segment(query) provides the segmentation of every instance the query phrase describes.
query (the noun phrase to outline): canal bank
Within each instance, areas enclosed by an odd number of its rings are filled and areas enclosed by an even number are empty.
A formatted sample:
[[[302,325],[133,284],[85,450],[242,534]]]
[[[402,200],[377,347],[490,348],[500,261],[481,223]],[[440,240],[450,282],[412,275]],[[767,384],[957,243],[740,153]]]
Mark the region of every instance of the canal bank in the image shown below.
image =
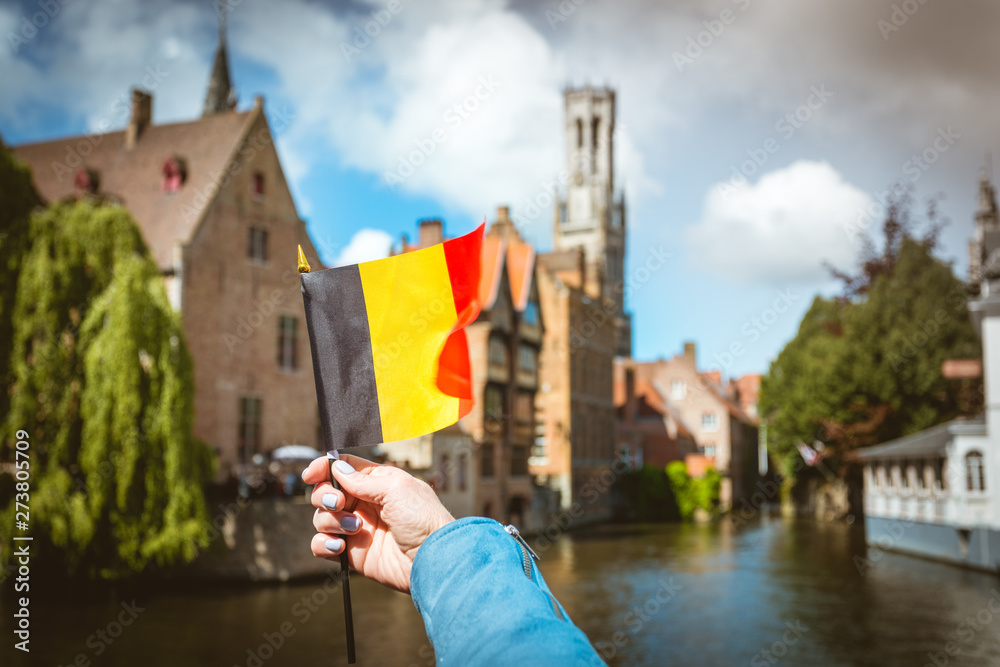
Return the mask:
[[[886,552],[876,559],[866,545],[862,526],[763,518],[738,529],[728,522],[710,524],[606,525],[560,535],[542,557],[540,567],[555,594],[611,665],[864,665],[892,667],[935,665],[978,667],[1000,664],[1000,618],[989,605],[1000,593],[998,577]],[[70,665],[81,654],[94,665],[244,665],[346,664],[340,592],[324,577],[266,586],[186,585],[178,589],[130,590],[128,594],[33,599],[31,611],[39,642],[32,642],[34,663],[18,657],[4,665]],[[409,597],[356,577],[352,583],[360,665],[434,665],[434,659],[420,618]],[[100,643],[96,633],[115,623],[125,604],[136,605],[137,618],[110,643]],[[0,618],[0,632],[10,637],[11,619],[5,607]],[[858,568],[857,557],[874,561],[870,567]]]

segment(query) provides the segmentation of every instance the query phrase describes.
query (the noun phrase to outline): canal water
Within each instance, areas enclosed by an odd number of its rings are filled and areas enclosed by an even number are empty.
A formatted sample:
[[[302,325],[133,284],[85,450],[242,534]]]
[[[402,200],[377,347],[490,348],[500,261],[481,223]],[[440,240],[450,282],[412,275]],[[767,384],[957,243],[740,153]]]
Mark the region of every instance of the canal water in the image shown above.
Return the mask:
[[[862,527],[765,518],[740,529],[730,525],[612,525],[562,536],[542,551],[541,570],[556,595],[611,665],[867,665],[874,667],[971,666],[1000,665],[1000,578],[865,548]],[[340,592],[327,593],[321,580],[284,585],[244,587],[203,586],[57,601],[47,597],[31,601],[32,636],[30,660],[11,649],[13,628],[7,603],[1,621],[3,665],[141,665],[145,667],[196,665],[259,667],[275,665],[346,665]],[[356,577],[352,580],[359,665],[434,665],[433,654],[410,598]]]

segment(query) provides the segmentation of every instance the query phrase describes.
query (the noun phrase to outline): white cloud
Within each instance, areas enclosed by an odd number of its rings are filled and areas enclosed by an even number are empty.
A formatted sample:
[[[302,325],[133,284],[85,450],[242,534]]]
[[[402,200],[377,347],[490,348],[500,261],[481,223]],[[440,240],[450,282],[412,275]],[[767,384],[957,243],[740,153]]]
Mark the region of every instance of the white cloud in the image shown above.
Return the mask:
[[[388,257],[393,241],[392,236],[383,230],[365,228],[356,232],[349,242],[337,256],[334,262],[334,266],[344,266]]]
[[[828,163],[802,160],[762,176],[757,183],[744,185],[734,190],[718,184],[712,188],[706,199],[701,221],[684,230],[683,236],[694,265],[742,284],[816,284],[828,280],[829,276],[823,265],[824,261],[845,269],[853,264],[857,247],[846,232],[871,201],[870,195],[849,183]]]

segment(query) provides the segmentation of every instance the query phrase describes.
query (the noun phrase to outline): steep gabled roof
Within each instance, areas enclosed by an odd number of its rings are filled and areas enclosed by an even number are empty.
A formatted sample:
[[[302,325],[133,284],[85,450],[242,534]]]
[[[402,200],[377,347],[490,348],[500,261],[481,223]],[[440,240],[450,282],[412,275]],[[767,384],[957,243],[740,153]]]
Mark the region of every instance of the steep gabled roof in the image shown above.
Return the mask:
[[[188,242],[255,121],[263,114],[259,104],[248,111],[213,114],[193,121],[144,127],[132,149],[126,148],[126,131],[73,137],[13,147],[14,154],[32,168],[36,190],[49,203],[75,195],[74,174],[80,167],[96,172],[99,192],[119,199],[138,223],[155,260],[161,269],[171,269],[175,244]],[[184,164],[185,179],[177,193],[167,193],[162,190],[162,172],[165,160],[173,157]],[[75,156],[83,162],[68,160],[67,156]],[[85,150],[90,152],[84,158],[79,157]]]

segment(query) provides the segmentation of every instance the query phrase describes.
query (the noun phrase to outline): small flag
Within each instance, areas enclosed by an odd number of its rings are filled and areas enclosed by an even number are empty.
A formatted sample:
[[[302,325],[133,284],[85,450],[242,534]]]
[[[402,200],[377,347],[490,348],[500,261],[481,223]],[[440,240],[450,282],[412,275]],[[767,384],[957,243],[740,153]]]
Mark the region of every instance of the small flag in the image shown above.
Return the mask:
[[[799,442],[798,447],[798,451],[808,466],[813,466],[818,462],[819,458],[818,452],[808,445]]]
[[[474,232],[425,249],[360,264],[300,274],[322,425],[328,451],[417,437],[455,423],[472,409],[473,397],[468,346],[464,328],[479,315],[480,257],[484,224]]]

